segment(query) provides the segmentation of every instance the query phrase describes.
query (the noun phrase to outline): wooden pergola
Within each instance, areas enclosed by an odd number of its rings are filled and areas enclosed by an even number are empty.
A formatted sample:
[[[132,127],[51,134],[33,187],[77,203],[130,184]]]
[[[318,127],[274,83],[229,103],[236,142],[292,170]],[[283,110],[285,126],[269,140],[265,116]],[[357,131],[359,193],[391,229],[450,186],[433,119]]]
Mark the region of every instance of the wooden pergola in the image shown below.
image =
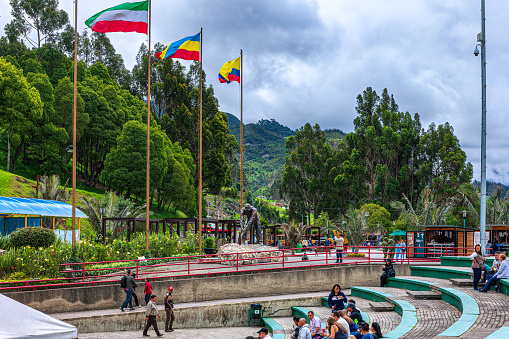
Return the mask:
[[[131,241],[131,232],[135,237],[136,229],[136,222],[140,222],[146,225],[146,219],[142,218],[102,218],[102,227],[103,243],[105,243],[106,233],[106,222],[108,221],[119,222],[123,222],[127,223],[127,241]],[[153,234],[154,230],[154,224],[155,226],[155,232],[159,234],[159,227],[160,219],[150,219],[150,233]]]

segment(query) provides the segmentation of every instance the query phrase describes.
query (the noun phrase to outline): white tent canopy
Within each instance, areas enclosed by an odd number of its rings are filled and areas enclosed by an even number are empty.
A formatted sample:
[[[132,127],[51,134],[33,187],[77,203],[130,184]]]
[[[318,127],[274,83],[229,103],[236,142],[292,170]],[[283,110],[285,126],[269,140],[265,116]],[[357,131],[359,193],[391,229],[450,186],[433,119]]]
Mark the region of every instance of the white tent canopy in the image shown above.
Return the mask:
[[[12,339],[17,338],[30,339],[34,338],[43,339],[73,339],[78,337],[78,331],[76,327],[61,321],[0,294],[0,312],[2,315],[0,318],[0,339]]]

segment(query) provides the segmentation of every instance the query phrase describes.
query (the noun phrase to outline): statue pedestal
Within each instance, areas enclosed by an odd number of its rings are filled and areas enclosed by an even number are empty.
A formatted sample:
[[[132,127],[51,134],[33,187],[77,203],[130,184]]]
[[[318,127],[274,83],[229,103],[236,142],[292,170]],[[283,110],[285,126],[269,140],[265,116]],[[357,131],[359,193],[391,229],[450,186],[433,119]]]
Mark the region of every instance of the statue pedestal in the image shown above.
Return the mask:
[[[232,243],[221,246],[217,254],[219,259],[223,265],[236,266],[237,264],[237,254],[238,252],[238,265],[244,265],[262,263],[281,262],[283,252],[276,247],[266,246],[257,244],[241,245]],[[273,251],[271,252],[266,252],[260,253],[260,251]],[[278,258],[270,258],[274,256]],[[258,252],[256,253],[249,253],[251,252]]]

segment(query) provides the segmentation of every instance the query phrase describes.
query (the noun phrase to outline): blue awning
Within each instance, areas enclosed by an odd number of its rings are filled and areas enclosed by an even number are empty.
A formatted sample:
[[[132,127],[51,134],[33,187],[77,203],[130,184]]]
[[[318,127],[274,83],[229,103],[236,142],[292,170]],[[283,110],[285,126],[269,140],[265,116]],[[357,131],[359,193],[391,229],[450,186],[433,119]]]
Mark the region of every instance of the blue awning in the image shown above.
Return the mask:
[[[68,218],[72,217],[72,205],[62,202],[50,200],[24,198],[2,197],[0,195],[0,215],[4,214],[9,215],[26,215],[46,217],[57,217]],[[76,217],[81,218],[87,218],[87,215],[85,214],[76,207]]]

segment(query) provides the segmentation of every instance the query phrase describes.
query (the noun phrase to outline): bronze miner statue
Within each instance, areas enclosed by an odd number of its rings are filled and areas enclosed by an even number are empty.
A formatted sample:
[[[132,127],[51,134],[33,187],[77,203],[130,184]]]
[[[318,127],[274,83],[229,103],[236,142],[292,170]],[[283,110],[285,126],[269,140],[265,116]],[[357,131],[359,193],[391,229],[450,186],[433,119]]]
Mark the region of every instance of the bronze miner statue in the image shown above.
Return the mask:
[[[255,228],[257,241],[260,243],[262,242],[261,228],[261,224],[260,219],[257,212],[257,209],[251,206],[250,204],[246,203],[246,205],[242,208],[241,213],[240,221],[241,229],[241,243],[243,244],[247,239],[248,233],[253,226]],[[253,243],[254,243],[254,239],[251,239]]]

